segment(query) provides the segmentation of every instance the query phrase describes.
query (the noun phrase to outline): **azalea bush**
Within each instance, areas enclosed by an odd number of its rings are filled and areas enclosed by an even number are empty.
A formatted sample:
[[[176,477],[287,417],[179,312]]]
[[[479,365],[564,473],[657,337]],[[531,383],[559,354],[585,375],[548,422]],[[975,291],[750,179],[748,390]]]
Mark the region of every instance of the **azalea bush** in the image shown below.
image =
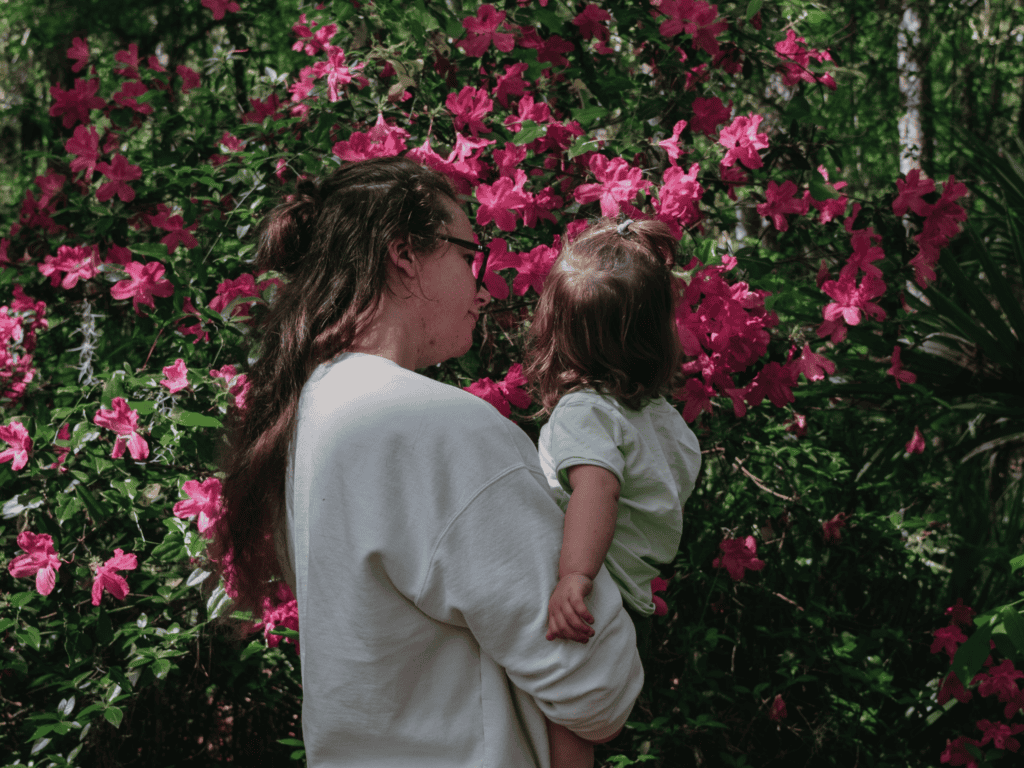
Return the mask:
[[[826,47],[799,34],[799,4],[659,2],[282,3],[203,0],[182,11],[192,48],[77,34],[66,45],[68,82],[49,83],[21,107],[49,114],[47,148],[30,155],[10,192],[18,203],[0,222],[0,478],[6,570],[2,598],[4,726],[0,743],[14,764],[83,765],[246,760],[285,764],[302,760],[297,610],[285,584],[259,617],[232,612],[232,586],[206,557],[207,536],[221,508],[217,458],[222,424],[230,409],[244,409],[253,330],[284,276],[252,271],[254,225],[303,178],[325,174],[341,162],[401,154],[449,175],[467,204],[488,260],[484,283],[492,296],[469,354],[422,372],[478,394],[535,437],[540,429],[521,368],[522,334],[561,242],[597,216],[661,219],[679,237],[677,325],[687,359],[675,403],[701,440],[705,469],[687,508],[680,554],[656,583],[658,614],[645,691],[622,737],[597,749],[601,764],[847,765],[915,765],[938,760],[948,737],[930,645],[935,615],[953,603],[948,555],[964,538],[952,523],[959,487],[949,481],[962,455],[946,450],[967,428],[953,404],[924,379],[934,357],[926,343],[950,281],[939,260],[954,247],[975,200],[953,176],[935,182],[915,171],[874,188],[850,189],[841,170],[853,160],[818,124],[845,77]],[[767,108],[760,96],[767,82],[787,97],[781,108]],[[1014,746],[999,720],[989,720],[996,751]],[[997,605],[1014,583],[1008,573],[988,597]],[[271,19],[291,12],[286,46]],[[242,642],[228,629],[231,621],[250,631]],[[22,48],[48,44],[25,35]]]

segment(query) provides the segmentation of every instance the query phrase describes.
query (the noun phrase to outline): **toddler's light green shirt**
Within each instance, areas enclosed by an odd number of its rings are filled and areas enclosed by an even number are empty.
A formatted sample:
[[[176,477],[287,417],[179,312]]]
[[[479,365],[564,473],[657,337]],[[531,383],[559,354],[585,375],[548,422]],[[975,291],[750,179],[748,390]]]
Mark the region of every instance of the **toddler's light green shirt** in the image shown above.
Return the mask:
[[[540,433],[538,450],[541,466],[563,512],[572,493],[567,470],[574,465],[585,464],[603,467],[614,474],[621,485],[615,533],[604,564],[622,593],[624,604],[641,615],[652,615],[655,609],[650,588],[651,579],[659,574],[658,566],[673,561],[681,541],[683,505],[692,492],[702,462],[698,441],[679,413],[661,396],[637,411],[628,408],[613,397],[588,390],[563,395]]]

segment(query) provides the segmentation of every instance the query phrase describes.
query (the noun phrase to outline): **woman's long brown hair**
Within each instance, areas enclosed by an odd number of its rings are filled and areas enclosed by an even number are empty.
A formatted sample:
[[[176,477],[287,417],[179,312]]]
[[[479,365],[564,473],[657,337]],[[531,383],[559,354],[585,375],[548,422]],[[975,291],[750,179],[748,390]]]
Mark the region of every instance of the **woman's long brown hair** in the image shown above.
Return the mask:
[[[265,602],[274,603],[278,582],[286,573],[276,551],[274,537],[285,515],[285,476],[301,390],[316,367],[351,347],[376,311],[388,286],[388,249],[393,242],[408,242],[415,252],[428,253],[439,247],[438,236],[450,218],[445,199],[456,200],[456,192],[445,177],[404,158],[381,158],[343,165],[319,181],[301,181],[291,199],[270,211],[261,223],[255,266],[257,271],[275,270],[286,277],[253,335],[258,354],[247,373],[248,388],[244,410],[234,409],[228,416],[218,462],[225,476],[222,485],[222,509],[207,553],[226,582],[236,611],[249,611],[257,620],[263,615]]]

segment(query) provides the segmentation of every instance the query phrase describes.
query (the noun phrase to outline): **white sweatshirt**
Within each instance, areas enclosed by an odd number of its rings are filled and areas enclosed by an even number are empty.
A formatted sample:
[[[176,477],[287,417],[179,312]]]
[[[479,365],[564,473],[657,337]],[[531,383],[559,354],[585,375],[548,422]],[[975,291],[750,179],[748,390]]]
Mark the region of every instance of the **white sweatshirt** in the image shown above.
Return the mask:
[[[632,623],[623,608],[621,594],[603,565],[586,602],[595,618],[595,636],[586,644],[546,639],[548,599],[556,584],[564,515],[553,499],[530,438],[488,403],[460,389],[417,374],[379,356],[347,352],[314,372],[302,391],[286,481],[287,543],[299,613],[303,698],[303,735],[309,768],[507,768],[550,767],[544,715],[592,741],[607,738],[624,724],[644,682]]]

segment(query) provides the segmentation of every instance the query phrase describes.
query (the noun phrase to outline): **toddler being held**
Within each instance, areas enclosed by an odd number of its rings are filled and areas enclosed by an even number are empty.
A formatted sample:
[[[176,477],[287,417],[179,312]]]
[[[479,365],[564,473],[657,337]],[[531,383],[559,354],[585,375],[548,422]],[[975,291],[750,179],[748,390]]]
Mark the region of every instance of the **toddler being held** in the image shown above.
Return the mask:
[[[540,429],[539,460],[565,514],[558,583],[550,599],[547,639],[586,643],[594,633],[585,599],[602,564],[606,566],[636,627],[641,660],[646,664],[654,605],[650,581],[660,573],[658,567],[673,561],[681,540],[683,505],[693,490],[701,462],[698,440],[665,396],[681,386],[682,349],[674,319],[678,288],[672,273],[677,243],[663,222],[600,219],[564,245],[547,278],[527,336],[525,374],[549,421]],[[552,768],[592,768],[593,744],[548,721]]]

